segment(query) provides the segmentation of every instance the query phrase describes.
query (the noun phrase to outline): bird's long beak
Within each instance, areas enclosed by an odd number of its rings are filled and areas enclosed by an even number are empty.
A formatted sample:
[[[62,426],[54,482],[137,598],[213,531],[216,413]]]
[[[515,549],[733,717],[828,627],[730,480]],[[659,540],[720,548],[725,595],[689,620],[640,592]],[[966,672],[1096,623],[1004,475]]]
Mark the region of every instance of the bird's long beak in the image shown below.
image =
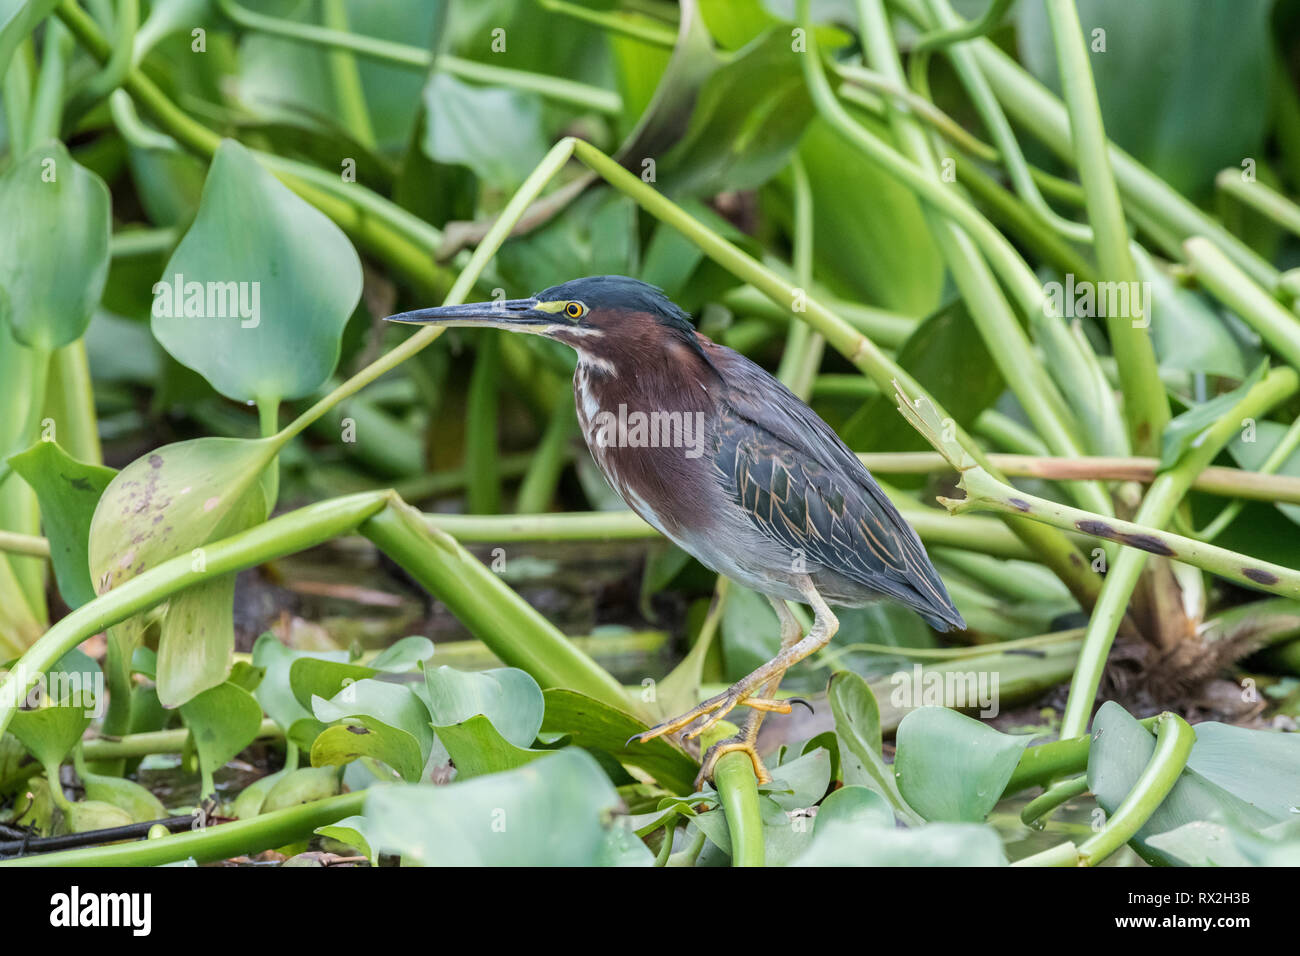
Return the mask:
[[[387,317],[387,321],[417,324],[432,324],[450,327],[484,327],[538,333],[560,324],[554,312],[538,309],[538,300],[530,298],[442,306],[411,311]]]

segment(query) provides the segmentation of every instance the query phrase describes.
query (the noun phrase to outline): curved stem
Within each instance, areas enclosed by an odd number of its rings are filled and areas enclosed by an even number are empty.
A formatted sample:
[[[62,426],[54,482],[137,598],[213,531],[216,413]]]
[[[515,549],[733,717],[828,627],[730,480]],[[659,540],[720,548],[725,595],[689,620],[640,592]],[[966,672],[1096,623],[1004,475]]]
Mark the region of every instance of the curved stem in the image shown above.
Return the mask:
[[[1156,719],[1156,746],[1149,762],[1132,789],[1110,817],[1102,829],[1078,847],[1079,866],[1096,865],[1131,839],[1161,804],[1176,784],[1186,764],[1196,737],[1191,727],[1179,716],[1166,712]]]
[[[319,544],[333,537],[355,530],[365,519],[386,507],[391,497],[389,492],[369,492],[315,504],[280,516],[230,538],[205,546],[207,557],[206,571],[194,571],[189,553],[172,558],[110,590],[65,616],[41,636],[24,654],[0,683],[0,732],[4,731],[30,688],[60,658],[84,640],[190,586]]]
[[[1038,820],[1064,803],[1088,791],[1089,786],[1086,774],[1058,782],[1027,804],[1022,810],[1020,816],[1022,822],[1027,826],[1034,826]]]

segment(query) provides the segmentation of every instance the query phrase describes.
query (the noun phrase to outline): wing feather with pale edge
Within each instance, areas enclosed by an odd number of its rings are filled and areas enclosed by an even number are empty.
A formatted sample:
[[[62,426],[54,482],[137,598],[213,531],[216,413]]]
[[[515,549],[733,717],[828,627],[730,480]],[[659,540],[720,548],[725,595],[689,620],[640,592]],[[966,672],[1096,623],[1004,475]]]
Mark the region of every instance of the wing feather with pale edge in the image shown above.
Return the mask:
[[[709,357],[723,374],[728,388],[720,404],[714,463],[721,481],[759,530],[785,548],[803,551],[810,564],[824,565],[921,613],[939,630],[965,626],[916,535],[857,458],[824,421],[767,372],[729,348],[713,346]]]

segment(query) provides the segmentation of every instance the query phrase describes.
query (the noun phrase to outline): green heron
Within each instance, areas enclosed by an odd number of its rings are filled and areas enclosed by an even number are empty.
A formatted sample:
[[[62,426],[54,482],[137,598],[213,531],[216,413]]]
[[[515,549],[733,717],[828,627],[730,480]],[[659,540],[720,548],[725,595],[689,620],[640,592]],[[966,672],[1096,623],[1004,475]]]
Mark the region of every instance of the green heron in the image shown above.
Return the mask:
[[[829,606],[856,607],[885,597],[914,610],[939,631],[966,627],[919,540],[859,460],[822,419],[775,378],[747,358],[696,333],[686,313],[656,287],[621,275],[579,278],[547,289],[531,298],[429,308],[389,317],[397,322],[495,328],[544,336],[572,347],[578,356],[574,380],[577,413],[589,450],[608,481],[633,511],[712,570],[767,596],[781,624],[780,653],[722,693],[632,739],[643,742],[671,733],[694,739],[740,704],[750,709],[737,735],[714,745],[703,756],[700,781],[708,780],[720,755],[737,750],[747,754],[761,783],[770,780],[754,746],[765,712],[790,713],[790,703],[773,698],[787,669],[829,643],[839,625]],[[816,615],[806,637],[786,602],[807,602]]]

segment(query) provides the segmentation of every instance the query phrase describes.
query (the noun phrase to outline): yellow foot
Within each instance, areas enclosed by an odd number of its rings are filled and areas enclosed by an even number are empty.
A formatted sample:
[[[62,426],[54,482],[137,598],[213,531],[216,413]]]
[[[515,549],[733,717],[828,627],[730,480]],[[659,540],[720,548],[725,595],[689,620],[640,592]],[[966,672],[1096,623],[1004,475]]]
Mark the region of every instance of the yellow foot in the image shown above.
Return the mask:
[[[633,741],[644,743],[658,737],[683,731],[685,740],[697,737],[731,712],[735,707],[743,705],[761,711],[788,714],[793,710],[790,701],[754,697],[739,684],[733,686],[723,693],[708,699],[680,716],[661,723],[652,728],[629,739],[629,744]]]
[[[718,759],[729,752],[744,752],[750,758],[757,781],[760,785],[770,783],[772,778],[761,761],[753,742],[743,732],[737,736],[719,741],[711,746],[703,756],[701,769],[695,781],[696,791],[702,790],[706,782],[711,782]]]

